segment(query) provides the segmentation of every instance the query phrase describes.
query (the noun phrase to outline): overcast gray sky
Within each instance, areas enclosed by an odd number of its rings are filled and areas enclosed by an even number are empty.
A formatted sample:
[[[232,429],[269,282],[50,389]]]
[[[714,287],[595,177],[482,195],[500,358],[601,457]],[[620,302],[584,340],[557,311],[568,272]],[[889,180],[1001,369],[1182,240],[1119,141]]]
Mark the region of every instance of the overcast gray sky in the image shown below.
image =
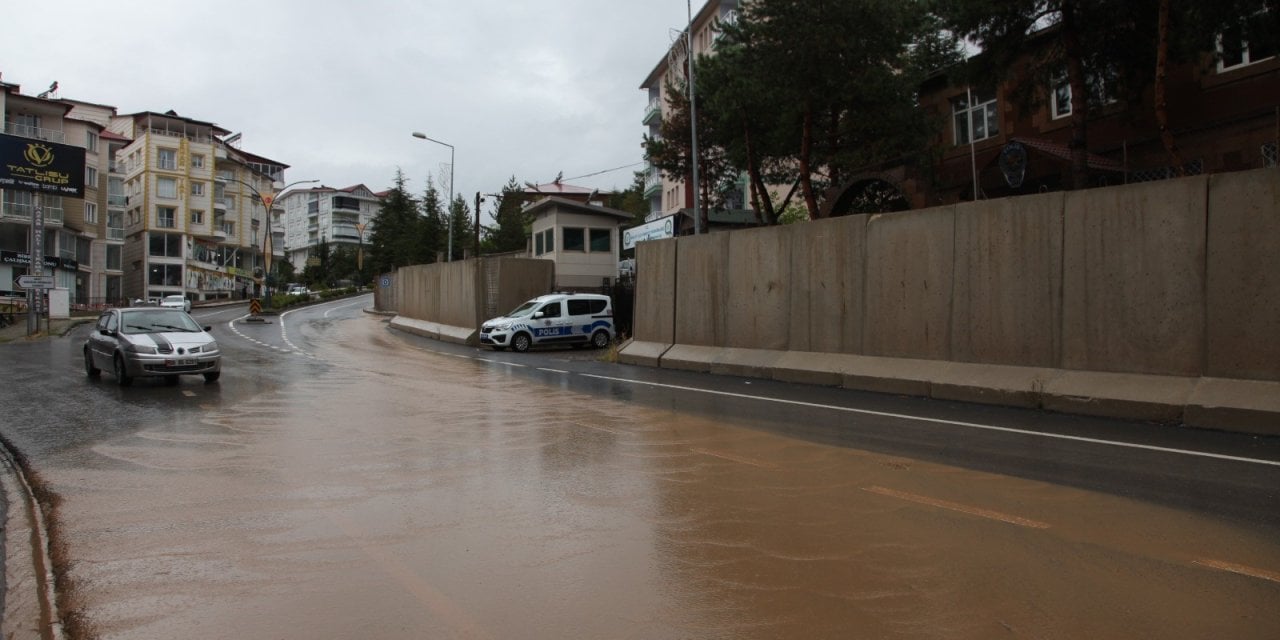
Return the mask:
[[[548,182],[563,170],[566,179],[642,161],[642,115],[648,99],[638,86],[666,53],[673,29],[682,28],[688,16],[682,0],[358,0],[221,0],[215,3],[190,1],[10,0],[0,13],[0,71],[3,81],[21,85],[24,94],[36,95],[57,80],[60,97],[116,106],[121,113],[170,110],[244,134],[241,148],[290,165],[288,180],[317,179],[334,188],[363,183],[376,191],[390,186],[397,166],[404,170],[412,193],[421,194],[428,173],[441,177],[440,165],[449,163],[449,148],[410,137],[415,130],[456,147],[455,191],[471,202],[476,191],[497,192],[513,174],[519,181]],[[576,185],[606,189],[628,187],[635,167],[572,181]]]

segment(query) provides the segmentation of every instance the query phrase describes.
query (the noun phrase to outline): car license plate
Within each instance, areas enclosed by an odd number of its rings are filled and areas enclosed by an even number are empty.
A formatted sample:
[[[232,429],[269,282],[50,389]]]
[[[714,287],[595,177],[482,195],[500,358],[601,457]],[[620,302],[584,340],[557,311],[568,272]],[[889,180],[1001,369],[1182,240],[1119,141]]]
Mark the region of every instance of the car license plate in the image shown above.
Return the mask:
[[[167,365],[173,367],[189,366],[193,366],[197,364],[197,361],[194,359],[179,359],[175,360],[171,360],[167,361]]]

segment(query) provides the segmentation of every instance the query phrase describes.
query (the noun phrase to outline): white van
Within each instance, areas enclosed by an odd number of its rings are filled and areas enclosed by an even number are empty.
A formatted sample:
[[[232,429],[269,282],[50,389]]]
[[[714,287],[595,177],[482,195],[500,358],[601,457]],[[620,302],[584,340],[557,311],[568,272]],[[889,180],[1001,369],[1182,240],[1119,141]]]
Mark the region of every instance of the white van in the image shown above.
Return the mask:
[[[509,347],[518,352],[527,351],[532,345],[567,344],[578,346],[589,344],[597,348],[607,347],[615,336],[611,300],[608,295],[563,293],[545,295],[529,301],[504,316],[492,319],[482,323],[479,342],[500,351]]]

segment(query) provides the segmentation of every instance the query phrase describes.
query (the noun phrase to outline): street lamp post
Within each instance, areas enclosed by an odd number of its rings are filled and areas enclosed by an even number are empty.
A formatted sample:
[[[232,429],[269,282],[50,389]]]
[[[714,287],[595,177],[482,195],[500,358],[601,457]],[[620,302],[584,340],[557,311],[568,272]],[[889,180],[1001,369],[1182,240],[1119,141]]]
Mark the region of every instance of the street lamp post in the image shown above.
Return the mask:
[[[357,288],[362,287],[364,279],[363,272],[363,233],[368,223],[356,223],[356,227],[358,234],[357,276]]]
[[[264,259],[263,273],[264,287],[264,309],[271,309],[271,296],[270,279],[273,253],[271,219],[271,209],[275,200],[276,196],[294,186],[301,184],[319,183],[319,180],[308,180],[298,181],[277,187],[279,182],[272,181],[273,192],[264,196],[252,184],[230,177],[231,181],[241,184],[251,190],[264,207],[266,219],[266,225],[262,248]]]
[[[455,151],[453,145],[437,140],[431,138],[420,132],[415,131],[411,135],[416,138],[422,139],[442,145],[450,148],[451,159],[450,161],[449,200],[445,210],[447,218],[448,250],[446,262],[452,261],[452,218],[451,209],[453,204],[454,192],[454,175],[455,173],[454,156]]]

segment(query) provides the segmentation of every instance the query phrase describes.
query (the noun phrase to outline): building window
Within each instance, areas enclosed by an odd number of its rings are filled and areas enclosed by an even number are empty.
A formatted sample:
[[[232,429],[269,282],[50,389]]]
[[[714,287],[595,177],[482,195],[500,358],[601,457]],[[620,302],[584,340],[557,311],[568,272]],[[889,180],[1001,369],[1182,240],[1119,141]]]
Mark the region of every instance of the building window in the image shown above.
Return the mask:
[[[163,228],[176,228],[176,210],[171,207],[157,207],[157,226]]]
[[[106,269],[111,270],[122,270],[122,257],[123,247],[120,245],[107,244],[106,249]]]
[[[85,202],[84,207],[84,220],[86,224],[97,224],[97,207],[96,203]]]
[[[204,196],[205,190],[204,188],[205,186],[203,182],[193,181],[191,184],[191,195],[194,196],[200,197]]]
[[[176,234],[152,233],[149,239],[149,255],[157,257],[165,257],[178,258],[182,257],[182,235]]]
[[[590,252],[609,252],[612,250],[611,241],[611,231],[607,229],[592,229],[589,231],[590,245]]]
[[[585,229],[581,228],[565,227],[563,230],[564,250],[582,252],[586,251],[585,240]]]
[[[154,286],[181,286],[183,269],[182,265],[152,264],[150,268],[148,283]]]
[[[217,176],[219,180],[228,181],[233,181],[235,178],[235,174],[233,170],[226,169],[217,171]]]
[[[98,151],[99,135],[92,131],[86,131],[86,150],[95,153]]]
[[[1112,68],[1099,73],[1087,73],[1086,78],[1086,83],[1089,89],[1087,104],[1092,109],[1116,102],[1116,94],[1117,72]],[[1070,84],[1063,73],[1055,81],[1052,92],[1051,101],[1051,114],[1054,119],[1064,118],[1070,115],[1072,110],[1071,98],[1072,94]]]
[[[1219,72],[1229,71],[1263,61],[1277,55],[1276,46],[1265,42],[1251,43],[1246,38],[1246,28],[1256,33],[1266,33],[1270,16],[1265,10],[1243,20],[1240,24],[1228,29],[1218,36],[1217,47],[1218,59],[1217,68]]]
[[[162,148],[158,150],[157,165],[158,169],[175,170],[178,168],[177,163],[177,154],[176,150]]]
[[[534,235],[535,247],[535,256],[539,256],[543,255],[544,251],[543,244],[543,234],[540,232]]]
[[[204,155],[198,154],[193,154],[190,156],[191,164],[191,168],[204,168]]]
[[[544,245],[545,253],[554,253],[556,248],[555,237],[555,231],[554,228],[548,229],[543,232],[544,238]]]
[[[988,92],[973,92],[973,105],[969,105],[969,94],[963,94],[952,98],[954,134],[955,145],[962,145],[996,136],[999,132],[997,105],[994,91]]]
[[[98,178],[98,172],[96,168],[91,166],[86,166],[85,171],[85,186],[89,188],[97,188]]]
[[[203,225],[203,216],[204,212],[200,210],[192,210],[190,217],[192,225]]]
[[[157,179],[157,196],[161,198],[172,199],[177,199],[177,181],[173,178],[166,178],[162,177]]]

